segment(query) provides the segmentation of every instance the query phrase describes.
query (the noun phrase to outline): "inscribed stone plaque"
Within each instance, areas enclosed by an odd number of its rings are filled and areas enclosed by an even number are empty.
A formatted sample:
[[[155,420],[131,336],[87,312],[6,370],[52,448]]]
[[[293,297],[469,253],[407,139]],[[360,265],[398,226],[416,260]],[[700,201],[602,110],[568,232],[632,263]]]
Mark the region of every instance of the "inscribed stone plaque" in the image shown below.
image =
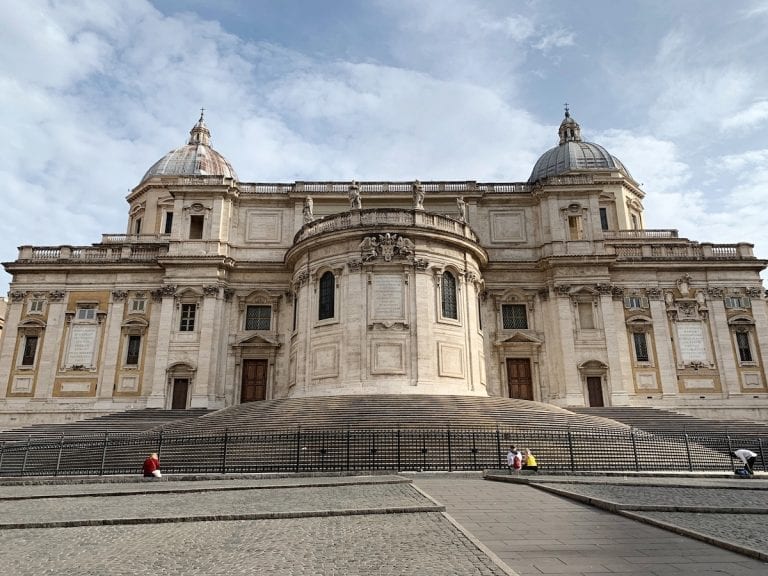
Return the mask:
[[[93,356],[97,332],[97,326],[91,325],[73,325],[70,334],[70,341],[66,365],[69,366],[78,366],[91,367],[93,364]]]
[[[701,323],[697,322],[685,322],[676,324],[679,347],[682,361],[685,363],[696,361],[707,361],[707,356],[703,331]]]
[[[523,211],[492,211],[490,214],[491,242],[524,242],[526,239],[525,222],[525,216]]]
[[[279,242],[281,239],[281,212],[258,211],[248,211],[247,218],[246,240],[249,242]]]
[[[373,316],[375,320],[394,319],[403,319],[403,279],[401,275],[391,274],[376,274],[373,280]]]
[[[19,394],[32,392],[32,378],[27,376],[21,377],[18,376],[14,378],[11,391],[13,393],[19,393]]]

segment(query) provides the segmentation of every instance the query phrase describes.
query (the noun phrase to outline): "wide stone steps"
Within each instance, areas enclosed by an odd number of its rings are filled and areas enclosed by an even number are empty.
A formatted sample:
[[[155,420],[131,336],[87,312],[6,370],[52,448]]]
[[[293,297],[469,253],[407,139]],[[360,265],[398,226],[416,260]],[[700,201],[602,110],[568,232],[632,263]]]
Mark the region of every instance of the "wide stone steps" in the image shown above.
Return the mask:
[[[582,415],[610,419],[644,431],[659,433],[667,432],[674,433],[690,433],[725,434],[741,437],[746,436],[760,436],[768,438],[768,423],[731,419],[705,419],[670,411],[647,407],[572,407],[568,409]]]
[[[157,427],[165,423],[191,418],[195,418],[212,412],[206,409],[172,410],[155,409],[146,409],[130,410],[74,422],[57,424],[35,424],[16,429],[0,432],[0,442],[4,442],[24,440],[28,438],[43,439],[55,439],[64,436],[68,437],[94,435],[140,433]]]

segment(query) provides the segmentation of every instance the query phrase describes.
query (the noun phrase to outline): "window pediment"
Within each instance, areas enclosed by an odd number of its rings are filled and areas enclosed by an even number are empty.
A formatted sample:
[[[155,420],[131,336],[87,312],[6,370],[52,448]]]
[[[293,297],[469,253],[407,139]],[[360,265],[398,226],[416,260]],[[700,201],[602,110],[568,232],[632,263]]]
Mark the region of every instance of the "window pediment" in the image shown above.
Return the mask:
[[[266,334],[261,333],[250,335],[239,340],[232,346],[239,347],[254,347],[259,346],[278,347],[282,346],[280,342],[276,337]]]
[[[530,334],[521,331],[517,331],[505,338],[498,340],[497,344],[501,345],[506,344],[531,344],[539,346],[544,343],[542,340]]]

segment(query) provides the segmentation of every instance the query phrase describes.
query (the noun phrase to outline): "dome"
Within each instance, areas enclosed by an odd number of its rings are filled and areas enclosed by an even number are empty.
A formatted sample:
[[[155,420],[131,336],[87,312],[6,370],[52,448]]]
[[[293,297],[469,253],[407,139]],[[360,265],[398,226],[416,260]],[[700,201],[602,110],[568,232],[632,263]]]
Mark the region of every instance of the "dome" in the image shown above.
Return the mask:
[[[547,151],[538,159],[528,180],[530,184],[546,177],[562,175],[574,171],[592,170],[601,171],[617,170],[631,180],[633,178],[619,159],[613,156],[603,147],[594,143],[582,141],[580,134],[580,126],[570,115],[566,107],[565,117],[559,128],[560,141],[559,145]]]
[[[204,121],[202,112],[200,118],[190,132],[190,138],[187,144],[169,152],[149,169],[142,178],[142,182],[154,177],[163,176],[195,176],[199,175],[221,176],[237,180],[237,175],[228,161],[220,154],[210,146],[210,133]]]

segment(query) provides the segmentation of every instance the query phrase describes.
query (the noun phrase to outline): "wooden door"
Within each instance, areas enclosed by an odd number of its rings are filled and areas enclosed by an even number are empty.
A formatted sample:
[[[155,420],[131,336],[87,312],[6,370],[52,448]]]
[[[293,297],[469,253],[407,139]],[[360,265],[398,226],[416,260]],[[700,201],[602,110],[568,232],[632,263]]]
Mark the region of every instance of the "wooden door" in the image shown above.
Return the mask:
[[[187,400],[189,384],[189,380],[185,378],[176,378],[173,380],[172,401],[171,409],[187,409]]]
[[[509,391],[509,397],[512,398],[527,400],[534,400],[531,368],[529,359],[507,359],[507,371]]]
[[[602,378],[598,376],[596,377],[587,377],[588,400],[591,407],[603,407],[604,405],[602,386]]]
[[[243,361],[241,395],[241,403],[266,400],[266,393],[268,366],[267,360],[259,359],[247,359]]]

